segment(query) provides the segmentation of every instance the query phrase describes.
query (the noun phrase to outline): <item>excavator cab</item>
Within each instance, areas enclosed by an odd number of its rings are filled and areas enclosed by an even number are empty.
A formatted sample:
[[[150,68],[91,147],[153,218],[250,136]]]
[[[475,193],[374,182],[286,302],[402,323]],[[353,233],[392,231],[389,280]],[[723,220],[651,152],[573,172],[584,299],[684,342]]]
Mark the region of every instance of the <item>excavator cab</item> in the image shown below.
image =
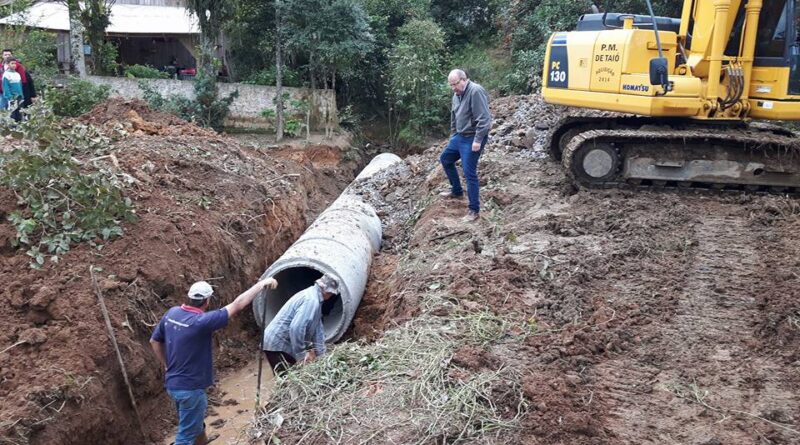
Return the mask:
[[[800,36],[797,29],[800,18],[797,0],[778,0],[764,2],[759,19],[758,28],[755,45],[754,62],[754,67],[761,67],[765,69],[776,69],[789,68],[788,87],[785,93],[789,95],[800,95]],[[728,57],[735,57],[738,53],[746,16],[745,3],[743,2],[737,11],[732,32],[724,53]]]

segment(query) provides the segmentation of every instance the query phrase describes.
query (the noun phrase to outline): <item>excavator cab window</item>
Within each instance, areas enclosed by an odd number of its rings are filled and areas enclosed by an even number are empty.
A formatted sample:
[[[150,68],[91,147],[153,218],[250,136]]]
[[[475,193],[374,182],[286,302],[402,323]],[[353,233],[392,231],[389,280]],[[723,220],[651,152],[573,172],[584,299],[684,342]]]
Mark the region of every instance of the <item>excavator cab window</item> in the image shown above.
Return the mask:
[[[786,38],[791,38],[792,24],[787,18],[793,16],[795,0],[778,0],[776,1],[763,3],[759,19],[755,50],[756,66],[788,66],[787,53],[788,47]],[[737,57],[741,49],[742,36],[746,14],[746,1],[742,1],[737,11],[730,36],[725,51],[725,55],[731,57]]]
[[[800,12],[796,1],[795,0],[793,10],[791,15],[792,19],[790,23],[790,34],[789,32],[790,41],[788,55],[790,66],[789,95],[800,95],[800,32],[797,31],[800,26]]]
[[[789,25],[794,22],[790,19],[793,8],[794,1],[783,0],[774,2],[765,2],[762,7],[761,13],[759,19],[759,25],[756,42],[755,57],[758,59],[776,59],[775,62],[785,58],[787,54],[787,47],[792,29]]]
[[[766,67],[790,67],[789,94],[800,94],[800,37],[797,31],[799,21],[797,4],[800,0],[779,0],[771,2],[764,2],[760,13],[756,41],[754,65]],[[726,51],[726,55],[734,55],[738,53],[745,13],[744,8],[745,1],[737,14],[734,24],[734,29]]]

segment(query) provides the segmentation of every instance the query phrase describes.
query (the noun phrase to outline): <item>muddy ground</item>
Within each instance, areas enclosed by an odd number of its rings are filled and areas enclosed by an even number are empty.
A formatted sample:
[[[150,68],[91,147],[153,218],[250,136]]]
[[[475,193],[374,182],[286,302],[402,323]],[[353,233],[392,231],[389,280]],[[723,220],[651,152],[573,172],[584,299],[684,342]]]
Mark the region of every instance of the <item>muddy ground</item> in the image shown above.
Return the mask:
[[[125,235],[105,244],[102,251],[83,245],[72,248],[57,265],[48,263],[43,271],[32,270],[24,250],[15,250],[9,245],[15,231],[5,216],[18,207],[11,191],[0,189],[0,348],[0,444],[138,444],[159,440],[172,430],[175,422],[173,408],[163,390],[163,376],[148,345],[150,332],[166,309],[181,302],[190,283],[204,278],[216,287],[214,306],[222,307],[251,285],[302,232],[308,223],[352,179],[359,163],[341,159],[348,146],[294,144],[268,147],[220,135],[148,109],[143,103],[111,100],[77,121],[99,126],[116,141],[104,161],[131,184],[125,192],[133,201],[139,221],[124,225]],[[253,358],[255,322],[249,310],[214,340],[217,370],[235,369]],[[142,415],[144,436],[136,421],[89,276],[89,265],[100,268],[99,281]]]
[[[544,158],[544,135],[561,110],[542,103],[538,97],[504,98],[492,104],[499,123],[480,165],[484,209],[479,224],[462,224],[465,203],[439,200],[434,195],[446,182],[435,160],[443,145],[407,159],[412,175],[385,194],[386,214],[406,211],[414,222],[390,226],[390,238],[372,273],[370,287],[354,323],[354,337],[377,338],[393,326],[426,312],[446,316],[440,308],[421,307],[426,295],[439,291],[465,312],[490,311],[507,321],[503,338],[483,347],[466,346],[454,351],[450,365],[459,378],[488,370],[509,369],[521,377],[507,386],[521,384],[526,404],[517,428],[500,434],[486,433],[475,442],[538,444],[800,444],[800,375],[800,294],[799,290],[800,205],[792,198],[752,195],[681,194],[668,191],[589,191],[572,188],[558,165]],[[392,440],[389,431],[375,442]]]
[[[507,410],[512,427],[484,432],[467,440],[454,436],[436,437],[430,443],[609,444],[800,444],[800,385],[799,204],[780,196],[689,194],[575,189],[542,147],[545,135],[562,111],[533,96],[498,99],[492,105],[496,118],[494,136],[480,162],[483,208],[481,221],[464,225],[465,203],[435,198],[446,182],[436,161],[443,142],[407,159],[405,167],[386,174],[384,187],[368,190],[384,223],[384,244],[372,267],[368,288],[346,340],[369,343],[420,315],[447,318],[453,313],[492,313],[502,320],[501,334],[482,344],[456,347],[446,362],[449,379],[466,380],[485,371],[508,370],[487,401]],[[60,265],[39,273],[27,269],[27,257],[3,244],[0,299],[0,348],[27,341],[0,355],[0,443],[139,443],[140,438],[87,275],[89,263],[104,268],[102,285],[145,418],[147,439],[159,440],[174,423],[147,340],[152,323],[169,305],[179,302],[185,287],[197,278],[216,278],[221,306],[246,287],[298,236],[312,216],[345,184],[356,167],[327,147],[267,149],[221,137],[152,135],[129,124],[117,155],[122,167],[141,182],[131,191],[141,220],[99,255],[86,248],[75,248]],[[412,424],[399,425],[388,415],[384,424],[354,426],[336,440],[314,430],[314,425],[278,432],[287,443],[416,443],[422,437]],[[241,366],[250,356],[255,326],[249,313],[216,339],[216,362],[223,370]],[[3,190],[2,211],[11,211],[12,196]],[[197,206],[203,196],[214,198],[208,210]],[[11,237],[9,223],[1,222],[0,236]],[[431,308],[429,301],[448,301],[447,305]],[[521,403],[508,395],[520,391]]]

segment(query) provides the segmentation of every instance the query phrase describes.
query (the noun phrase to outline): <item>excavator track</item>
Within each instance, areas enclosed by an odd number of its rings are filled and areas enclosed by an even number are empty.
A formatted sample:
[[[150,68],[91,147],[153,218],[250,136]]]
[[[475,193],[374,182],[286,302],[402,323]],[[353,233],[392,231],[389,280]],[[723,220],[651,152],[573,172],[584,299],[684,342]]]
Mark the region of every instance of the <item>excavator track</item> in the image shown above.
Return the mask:
[[[577,184],[589,188],[668,188],[692,190],[725,190],[798,194],[800,190],[800,139],[788,130],[773,125],[708,125],[680,122],[665,123],[645,118],[623,117],[608,119],[591,119],[573,120],[570,127],[557,132],[559,139],[552,142],[551,149]]]

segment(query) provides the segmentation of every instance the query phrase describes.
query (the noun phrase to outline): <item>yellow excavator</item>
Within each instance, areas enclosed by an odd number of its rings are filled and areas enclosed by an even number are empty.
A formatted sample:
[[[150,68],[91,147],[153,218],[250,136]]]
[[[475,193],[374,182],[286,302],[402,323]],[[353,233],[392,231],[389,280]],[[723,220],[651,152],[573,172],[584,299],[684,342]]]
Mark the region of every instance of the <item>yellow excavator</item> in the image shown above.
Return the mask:
[[[578,184],[587,187],[613,187],[620,186],[730,189],[755,191],[796,192],[800,189],[800,139],[791,130],[765,121],[800,120],[800,0],[684,0],[680,19],[654,16],[651,1],[647,0],[650,15],[599,13],[582,15],[575,31],[554,33],[549,39],[545,59],[542,90],[545,102],[588,109],[566,114],[549,132],[549,150]]]

